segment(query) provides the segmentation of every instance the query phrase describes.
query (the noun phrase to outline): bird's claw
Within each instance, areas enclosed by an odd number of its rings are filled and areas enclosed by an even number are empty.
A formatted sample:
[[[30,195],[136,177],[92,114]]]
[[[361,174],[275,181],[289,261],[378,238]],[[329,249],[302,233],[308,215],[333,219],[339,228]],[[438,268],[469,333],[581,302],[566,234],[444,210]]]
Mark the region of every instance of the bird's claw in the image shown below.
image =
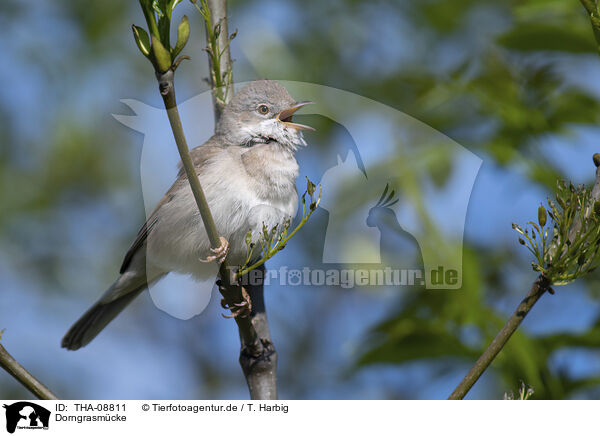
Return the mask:
[[[239,303],[236,303],[232,306],[228,304],[224,297],[221,301],[221,307],[227,310],[231,310],[231,315],[221,314],[225,318],[231,318],[246,317],[250,315],[252,309],[252,305],[250,297],[245,288],[241,286],[243,301]]]
[[[224,261],[226,257],[229,252],[229,247],[230,249],[229,242],[222,235],[220,238],[221,245],[217,248],[210,248],[214,255],[209,256],[205,259],[200,259],[201,262],[206,263],[216,261],[220,264]]]

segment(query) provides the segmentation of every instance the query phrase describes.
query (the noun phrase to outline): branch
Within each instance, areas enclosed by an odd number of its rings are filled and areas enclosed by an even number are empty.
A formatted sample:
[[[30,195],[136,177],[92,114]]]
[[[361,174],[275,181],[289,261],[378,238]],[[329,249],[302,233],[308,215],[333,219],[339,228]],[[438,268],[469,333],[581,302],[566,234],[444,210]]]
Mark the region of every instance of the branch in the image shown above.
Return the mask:
[[[270,337],[269,326],[264,303],[264,278],[265,270],[263,266],[252,277],[259,280],[254,283],[248,279],[248,275],[242,278],[242,283],[250,283],[246,287],[252,309],[249,318],[241,318],[250,325],[240,325],[240,318],[236,318],[240,332],[241,348],[239,360],[249,388],[251,399],[260,400],[270,400],[277,399],[276,374],[277,354]],[[199,10],[205,21],[208,45],[206,50],[209,56],[210,74],[216,125],[225,106],[230,100],[233,94],[232,67],[229,45],[235,34],[230,36],[228,32],[226,0],[202,0],[202,6]],[[229,275],[230,283],[238,283],[234,269],[221,265],[221,275],[223,279],[224,268]],[[236,290],[236,296],[241,297],[243,293]],[[253,335],[248,334],[248,329],[252,329]],[[197,6],[196,1],[191,1]]]
[[[513,314],[488,347],[480,357],[468,373],[448,398],[448,400],[459,400],[464,398],[465,396],[489,366],[497,355],[502,349],[541,296],[549,289],[549,283],[540,275],[533,284],[527,296],[521,302]]]
[[[240,363],[242,367],[252,399],[261,400],[277,400],[276,378],[277,354],[271,339],[264,300],[264,287],[263,285],[266,269],[262,266],[253,271],[253,277],[257,281],[254,283],[248,281],[250,284],[246,286],[252,305],[252,310],[250,315],[250,319],[264,347],[263,353],[258,356],[252,356],[244,352],[244,344],[242,340],[242,350],[240,354]],[[241,283],[246,283],[243,279]],[[246,279],[250,276],[245,276]]]
[[[47,400],[58,400],[58,397],[43,384],[32,375],[12,357],[0,342],[0,366],[13,377],[17,380],[28,390],[35,395],[38,399]],[[2,332],[0,332],[0,340],[1,338]]]
[[[508,341],[512,335],[517,329],[523,320],[543,294],[547,291],[554,293],[551,287],[552,283],[544,274],[540,275],[533,284],[528,294],[521,302],[513,314],[491,343],[464,378],[448,398],[450,400],[462,400],[469,391],[489,366]],[[592,202],[597,202],[600,198],[600,154],[594,154],[593,159],[595,166],[597,167],[595,181],[591,194]],[[581,219],[577,217],[570,228],[568,240],[572,242],[579,236],[578,230],[582,225]],[[556,248],[556,246],[552,246],[549,250],[550,253],[557,254],[561,250]],[[583,214],[584,220],[589,217]],[[588,213],[593,213],[593,207]]]
[[[580,0],[582,4],[588,13],[588,14],[592,14],[596,9],[596,7],[595,0]]]

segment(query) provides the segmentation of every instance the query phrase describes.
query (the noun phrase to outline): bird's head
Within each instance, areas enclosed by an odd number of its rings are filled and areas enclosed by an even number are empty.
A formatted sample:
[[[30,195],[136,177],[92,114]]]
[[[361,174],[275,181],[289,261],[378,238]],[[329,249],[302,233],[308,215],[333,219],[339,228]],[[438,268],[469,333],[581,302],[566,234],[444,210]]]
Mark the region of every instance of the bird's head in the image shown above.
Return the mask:
[[[314,130],[313,128],[292,122],[292,116],[297,110],[311,102],[296,102],[284,87],[275,81],[262,80],[252,82],[235,95],[230,102],[224,109],[216,130],[216,134],[223,137],[228,144],[251,146],[260,143],[276,142],[289,149],[296,150],[299,145],[306,145],[301,130]]]

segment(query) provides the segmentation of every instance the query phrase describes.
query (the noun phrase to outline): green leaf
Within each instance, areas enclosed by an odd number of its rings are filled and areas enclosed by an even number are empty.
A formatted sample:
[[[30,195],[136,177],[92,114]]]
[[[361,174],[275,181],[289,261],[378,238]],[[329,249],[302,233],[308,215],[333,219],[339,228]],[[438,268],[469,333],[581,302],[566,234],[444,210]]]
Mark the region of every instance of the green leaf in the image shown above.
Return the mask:
[[[176,58],[185,46],[189,38],[190,30],[188,17],[184,15],[181,21],[178,26],[177,37],[177,41],[175,46],[172,50],[172,57]]]
[[[140,51],[148,58],[149,58],[151,50],[150,38],[147,32],[143,28],[138,26],[132,25],[132,29],[135,41]]]
[[[170,68],[172,63],[170,53],[165,48],[162,44],[159,39],[153,35],[151,36],[152,42],[152,50],[156,62],[155,66],[159,73],[164,73]]]

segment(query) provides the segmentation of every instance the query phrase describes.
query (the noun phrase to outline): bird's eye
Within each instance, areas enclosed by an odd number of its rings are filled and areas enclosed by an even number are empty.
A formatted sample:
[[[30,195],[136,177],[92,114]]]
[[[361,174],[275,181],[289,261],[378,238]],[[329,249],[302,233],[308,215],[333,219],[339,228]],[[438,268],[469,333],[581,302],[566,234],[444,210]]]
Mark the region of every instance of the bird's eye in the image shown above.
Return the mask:
[[[263,105],[258,106],[258,111],[259,113],[264,115],[268,113],[269,111],[269,110],[268,106],[267,106],[263,104]]]

